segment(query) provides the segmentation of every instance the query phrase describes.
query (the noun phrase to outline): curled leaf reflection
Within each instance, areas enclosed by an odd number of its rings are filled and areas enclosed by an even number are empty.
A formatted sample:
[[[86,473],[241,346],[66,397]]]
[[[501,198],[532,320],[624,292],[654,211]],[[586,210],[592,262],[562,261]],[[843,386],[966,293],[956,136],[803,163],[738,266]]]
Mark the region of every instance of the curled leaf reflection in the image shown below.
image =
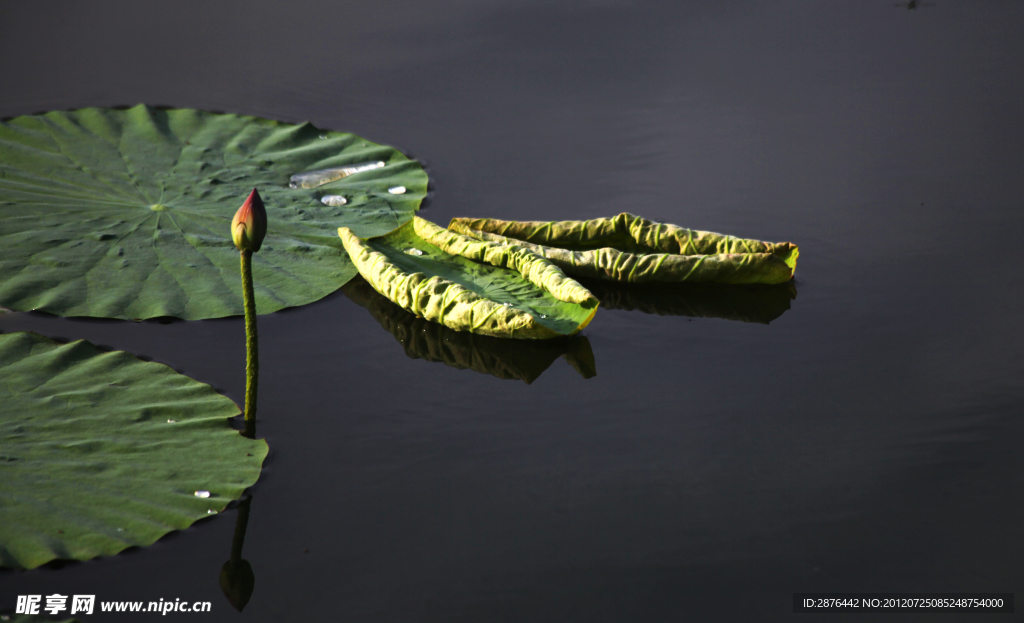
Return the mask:
[[[407,355],[411,358],[443,363],[457,369],[467,369],[509,380],[521,380],[530,385],[559,357],[563,357],[585,380],[596,376],[596,364],[589,340],[582,336],[561,339],[539,340],[525,340],[503,339],[452,330],[409,313],[379,294],[362,277],[357,277],[341,288],[346,296],[369,311],[374,318],[401,343]]]
[[[776,285],[732,285],[711,283],[649,284],[626,285],[605,281],[587,280],[582,282],[600,301],[602,308],[641,312],[666,316],[685,316],[699,318],[716,318],[753,323],[768,324],[790,309],[792,300],[797,297],[797,290],[792,282]]]
[[[255,580],[253,571],[250,563],[241,557],[250,510],[251,496],[242,500],[238,507],[238,514],[232,544],[231,557],[222,567],[219,579],[220,585],[225,596],[234,608],[241,612],[249,601],[253,593]]]

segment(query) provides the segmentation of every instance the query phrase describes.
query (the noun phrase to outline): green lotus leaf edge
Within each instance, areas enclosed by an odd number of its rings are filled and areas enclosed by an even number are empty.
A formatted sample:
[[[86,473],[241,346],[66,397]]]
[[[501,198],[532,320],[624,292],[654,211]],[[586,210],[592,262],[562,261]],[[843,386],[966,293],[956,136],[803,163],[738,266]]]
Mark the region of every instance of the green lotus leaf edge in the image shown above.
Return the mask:
[[[148,546],[172,531],[185,529],[199,520],[221,512],[258,479],[268,448],[265,441],[245,438],[230,426],[229,418],[240,414],[234,402],[210,388],[161,364],[143,361],[123,351],[104,352],[85,341],[60,344],[35,333],[0,334],[0,566],[27,570],[55,560],[83,560],[116,554],[128,548]]]

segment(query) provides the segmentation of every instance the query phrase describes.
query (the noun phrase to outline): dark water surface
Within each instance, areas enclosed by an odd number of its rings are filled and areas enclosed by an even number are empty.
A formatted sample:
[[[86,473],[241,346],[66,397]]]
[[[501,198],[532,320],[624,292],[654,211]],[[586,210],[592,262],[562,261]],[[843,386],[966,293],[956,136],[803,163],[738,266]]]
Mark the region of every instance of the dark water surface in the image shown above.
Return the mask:
[[[940,0],[911,11],[885,0],[822,3],[702,2],[697,3],[402,1],[390,2],[3,3],[0,25],[0,117],[67,108],[147,103],[239,112],[351,132],[400,148],[425,162],[437,189],[422,216],[444,225],[453,216],[541,219],[588,218],[626,211],[691,227],[801,245],[795,296],[663,292],[605,307],[577,342],[529,349],[434,336],[357,288],[306,307],[261,317],[260,430],[272,452],[253,496],[244,553],[256,575],[255,593],[240,616],[221,594],[217,577],[230,552],[236,510],[206,520],[143,551],[56,568],[0,573],[0,610],[11,608],[18,593],[96,594],[99,600],[211,600],[214,614],[166,617],[210,621],[761,621],[827,618],[790,613],[793,591],[1006,591],[1024,600],[1024,420],[1023,266],[1019,258],[1024,218],[1024,3]],[[164,362],[241,400],[244,382],[243,320],[133,324],[6,313],[0,331],[32,330],[55,338],[84,339]],[[931,614],[928,621],[967,621],[968,615]],[[877,620],[879,615],[850,614],[838,621]],[[86,620],[128,621],[124,613]],[[977,620],[1021,620],[1019,613]]]

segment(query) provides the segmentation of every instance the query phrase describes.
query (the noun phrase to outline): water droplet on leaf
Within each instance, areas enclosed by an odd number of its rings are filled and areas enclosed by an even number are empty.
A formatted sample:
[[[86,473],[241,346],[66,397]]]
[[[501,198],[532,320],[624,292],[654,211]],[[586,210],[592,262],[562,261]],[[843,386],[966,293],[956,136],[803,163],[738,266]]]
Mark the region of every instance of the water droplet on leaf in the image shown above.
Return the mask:
[[[419,249],[413,248],[409,248],[411,249],[406,249],[405,252],[407,254],[417,256],[421,256],[425,254]]]
[[[210,491],[204,490],[197,490],[194,495],[197,497],[202,498],[209,498],[211,494]]]
[[[378,169],[386,166],[382,160],[377,162],[356,164],[301,173],[291,176],[289,187],[294,188],[302,188],[306,189],[315,188],[347,177],[361,172]]]
[[[406,188],[403,186],[396,186],[388,189],[388,192],[392,194],[403,194],[406,192]]]
[[[326,195],[321,198],[321,202],[325,205],[332,206],[339,206],[347,204],[347,200],[344,196],[338,195]]]

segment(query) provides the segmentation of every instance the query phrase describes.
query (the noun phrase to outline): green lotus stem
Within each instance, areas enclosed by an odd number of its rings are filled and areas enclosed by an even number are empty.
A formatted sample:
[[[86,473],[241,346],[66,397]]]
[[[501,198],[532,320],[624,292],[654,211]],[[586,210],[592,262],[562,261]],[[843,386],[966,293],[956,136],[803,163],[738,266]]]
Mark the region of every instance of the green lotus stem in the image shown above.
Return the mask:
[[[252,253],[248,251],[241,251],[241,271],[246,333],[246,352],[247,350],[245,405],[244,417],[247,422],[255,420],[257,400],[258,378],[258,342],[255,300],[251,264]]]
[[[258,379],[258,344],[256,324],[256,310],[251,263],[252,253],[259,251],[267,230],[267,217],[265,208],[257,190],[255,188],[236,213],[231,224],[232,240],[241,253],[241,272],[246,331],[246,346],[247,352],[245,408],[246,433],[255,436],[255,421]]]

